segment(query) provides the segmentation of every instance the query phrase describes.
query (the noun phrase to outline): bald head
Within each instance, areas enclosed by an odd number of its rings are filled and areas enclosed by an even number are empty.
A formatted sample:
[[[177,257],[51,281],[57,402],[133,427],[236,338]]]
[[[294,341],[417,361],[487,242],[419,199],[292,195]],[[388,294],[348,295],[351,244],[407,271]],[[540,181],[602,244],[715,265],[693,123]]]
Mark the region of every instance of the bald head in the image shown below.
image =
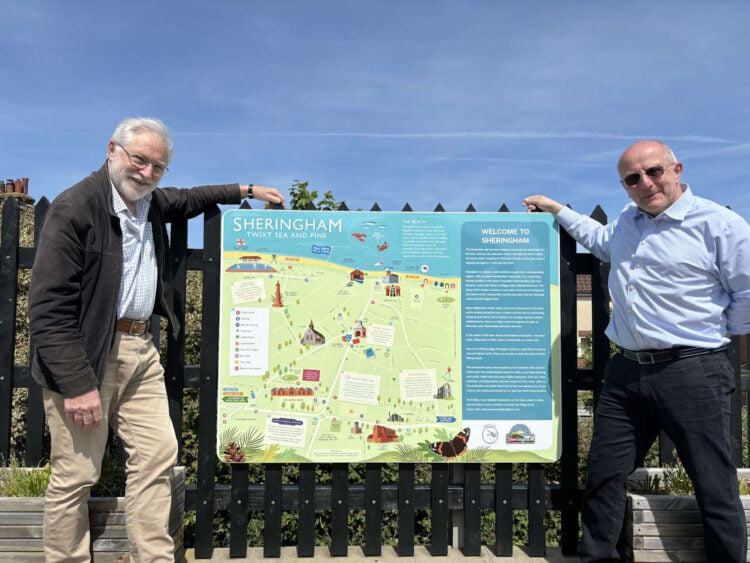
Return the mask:
[[[652,216],[660,214],[681,197],[683,191],[680,179],[682,164],[678,162],[672,150],[668,145],[656,140],[643,140],[635,143],[626,149],[618,161],[618,171],[623,186],[632,200],[637,204],[640,209]]]
[[[633,155],[639,155],[645,152],[652,154],[658,154],[664,159],[664,163],[673,163],[678,161],[673,151],[669,145],[660,141],[652,139],[648,139],[635,142],[629,146],[623,153],[618,161],[617,167],[622,177],[622,172],[621,168],[623,161],[633,157]]]

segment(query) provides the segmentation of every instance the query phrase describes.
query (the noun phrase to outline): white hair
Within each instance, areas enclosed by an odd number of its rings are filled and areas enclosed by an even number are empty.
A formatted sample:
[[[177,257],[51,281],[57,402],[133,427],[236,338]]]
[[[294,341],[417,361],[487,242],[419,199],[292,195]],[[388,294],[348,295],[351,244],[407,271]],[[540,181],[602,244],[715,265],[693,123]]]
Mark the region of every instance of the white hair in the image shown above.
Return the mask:
[[[167,164],[171,161],[173,152],[173,143],[170,137],[168,128],[163,122],[158,119],[149,117],[131,117],[122,120],[118,125],[110,140],[120,145],[125,145],[130,143],[135,135],[141,132],[146,131],[152,132],[160,137],[164,143],[167,155]]]

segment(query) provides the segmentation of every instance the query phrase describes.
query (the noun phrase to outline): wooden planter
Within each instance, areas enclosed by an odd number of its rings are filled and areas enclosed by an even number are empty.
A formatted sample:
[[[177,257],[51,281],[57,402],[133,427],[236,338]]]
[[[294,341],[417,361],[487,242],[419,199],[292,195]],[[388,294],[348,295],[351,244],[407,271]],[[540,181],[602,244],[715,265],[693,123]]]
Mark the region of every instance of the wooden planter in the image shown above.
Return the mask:
[[[0,497],[0,561],[12,560],[17,563],[28,562],[44,562],[42,538],[44,499],[40,497]],[[89,500],[89,515],[91,527],[91,537],[95,563],[117,562],[129,553],[125,522],[125,503],[123,497],[94,497]],[[185,467],[174,467],[172,474],[172,501],[169,526],[169,530],[175,542],[175,561],[184,561],[183,528],[185,500]]]
[[[699,562],[707,560],[704,551],[703,528],[697,502],[694,496],[659,495],[628,493],[626,515],[621,543],[621,555],[625,561],[644,562]],[[744,495],[741,497],[746,519],[750,523],[750,496]],[[660,470],[637,470],[642,473],[630,479],[635,481],[642,480],[646,474],[658,474]],[[740,477],[747,478],[750,470],[739,470]],[[747,557],[750,561],[750,551]]]

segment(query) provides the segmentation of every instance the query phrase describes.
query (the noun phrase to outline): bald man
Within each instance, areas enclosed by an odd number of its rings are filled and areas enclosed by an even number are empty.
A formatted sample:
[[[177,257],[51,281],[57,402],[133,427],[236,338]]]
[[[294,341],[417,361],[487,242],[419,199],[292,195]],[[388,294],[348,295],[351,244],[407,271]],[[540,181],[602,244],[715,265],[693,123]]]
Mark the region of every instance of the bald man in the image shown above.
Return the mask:
[[[627,477],[643,459],[661,429],[674,441],[679,456],[693,482],[704,525],[706,560],[721,562],[745,561],[747,533],[743,508],[739,499],[737,474],[730,455],[730,396],[735,390],[734,371],[725,352],[732,334],[750,334],[750,227],[739,215],[711,201],[695,196],[688,185],[680,182],[683,167],[670,147],[654,139],[634,143],[620,157],[617,168],[622,184],[631,200],[616,220],[605,226],[542,195],[528,196],[523,202],[529,211],[553,212],[562,227],[598,258],[613,265],[608,279],[613,308],[606,334],[619,348],[607,365],[588,460],[589,476],[582,515],[583,535],[579,551],[582,562],[619,560],[616,545],[624,518]]]

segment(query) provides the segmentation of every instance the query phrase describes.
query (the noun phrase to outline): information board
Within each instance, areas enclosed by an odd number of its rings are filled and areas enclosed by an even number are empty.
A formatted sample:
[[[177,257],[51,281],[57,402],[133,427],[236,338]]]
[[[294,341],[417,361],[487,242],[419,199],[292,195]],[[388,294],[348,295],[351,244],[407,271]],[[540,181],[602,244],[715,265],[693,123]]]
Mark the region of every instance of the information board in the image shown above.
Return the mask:
[[[549,462],[560,455],[559,242],[557,223],[550,214],[510,213],[418,213],[231,210],[223,215],[218,408],[218,457],[225,462]]]

